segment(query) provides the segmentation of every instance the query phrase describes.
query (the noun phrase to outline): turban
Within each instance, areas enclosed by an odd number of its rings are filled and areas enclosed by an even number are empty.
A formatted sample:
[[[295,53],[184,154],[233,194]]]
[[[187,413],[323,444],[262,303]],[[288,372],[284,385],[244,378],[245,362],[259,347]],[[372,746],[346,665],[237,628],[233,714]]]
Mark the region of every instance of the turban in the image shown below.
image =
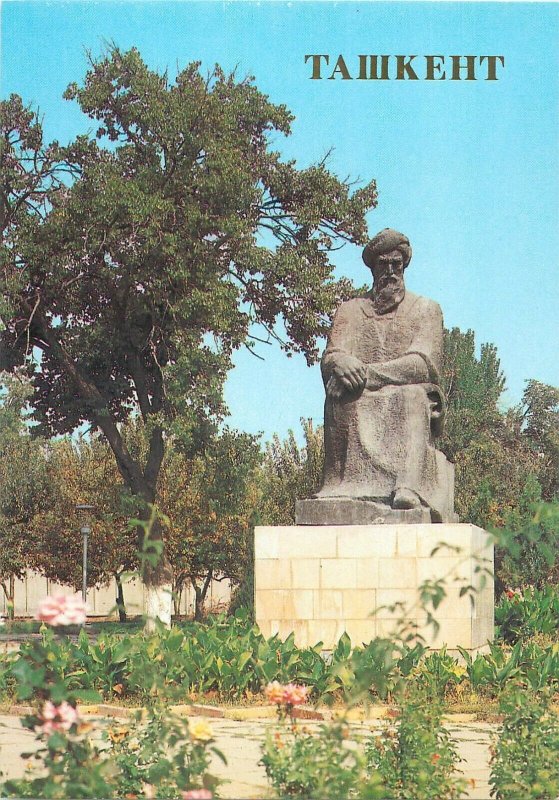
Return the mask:
[[[364,249],[362,254],[363,260],[368,267],[372,269],[378,256],[392,251],[397,249],[402,253],[404,260],[404,268],[406,268],[411,260],[412,250],[408,238],[404,235],[390,228],[386,228],[371,239]]]

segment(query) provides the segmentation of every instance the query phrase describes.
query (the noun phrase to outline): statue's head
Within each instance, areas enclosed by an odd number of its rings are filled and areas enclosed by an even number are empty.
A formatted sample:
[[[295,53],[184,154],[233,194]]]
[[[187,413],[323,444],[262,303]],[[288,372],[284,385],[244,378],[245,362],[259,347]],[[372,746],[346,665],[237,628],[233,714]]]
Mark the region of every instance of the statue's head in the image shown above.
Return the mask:
[[[403,274],[411,259],[412,251],[408,238],[402,234],[392,229],[386,228],[369,241],[363,252],[363,259],[365,263],[371,270],[374,282],[373,291],[374,301],[378,311],[382,313],[391,309],[402,301],[405,293]]]
[[[386,255],[396,250],[401,254],[403,269],[407,268],[412,256],[412,249],[408,238],[402,234],[393,229],[385,228],[370,240],[364,249],[362,255],[364,263],[374,272],[379,256]]]

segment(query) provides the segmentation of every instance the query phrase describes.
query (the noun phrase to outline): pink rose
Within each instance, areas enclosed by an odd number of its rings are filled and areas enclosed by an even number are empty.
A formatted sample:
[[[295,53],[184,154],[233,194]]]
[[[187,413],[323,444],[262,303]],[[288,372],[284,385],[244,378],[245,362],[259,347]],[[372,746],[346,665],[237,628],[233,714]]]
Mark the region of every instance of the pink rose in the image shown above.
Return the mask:
[[[268,700],[272,702],[272,703],[281,704],[284,702],[284,687],[277,680],[267,684],[265,688],[264,693]]]
[[[49,596],[45,598],[40,602],[36,613],[35,618],[54,627],[70,625],[80,625],[85,623],[86,619],[86,606],[83,601],[78,595],[70,596]]]
[[[75,708],[65,701],[57,706],[50,701],[46,701],[43,706],[39,715],[40,723],[35,728],[44,734],[49,735],[56,731],[68,731],[79,719],[78,714]]]
[[[309,687],[290,683],[284,687],[284,703],[294,706],[302,704],[307,700],[307,696],[309,692]]]
[[[188,790],[181,793],[182,800],[212,800],[213,796],[212,792],[207,789],[191,789],[193,790]]]
[[[282,685],[277,681],[273,681],[267,685],[264,691],[265,695],[270,701],[279,705],[284,704],[292,706],[300,705],[306,701],[309,691],[309,687],[301,685],[290,683],[286,685]]]

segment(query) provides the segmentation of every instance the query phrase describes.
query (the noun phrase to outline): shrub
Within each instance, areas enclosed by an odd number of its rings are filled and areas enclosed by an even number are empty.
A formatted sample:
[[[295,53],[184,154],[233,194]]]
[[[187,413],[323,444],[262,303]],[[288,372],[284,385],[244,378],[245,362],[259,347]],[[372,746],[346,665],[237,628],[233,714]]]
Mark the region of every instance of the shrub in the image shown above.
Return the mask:
[[[505,717],[492,752],[490,782],[492,786],[492,795],[498,800],[555,800],[559,795],[559,722],[556,715],[550,710],[549,696],[542,694],[527,693],[523,688],[508,691],[503,697],[500,705]]]
[[[555,634],[559,628],[559,592],[556,586],[548,586],[543,589],[527,587],[520,593],[511,591],[503,593],[495,609],[496,636],[508,643],[513,643],[519,640],[523,640],[537,634]]]
[[[344,719],[321,725],[313,732],[306,726],[299,725],[293,716],[293,708],[305,700],[307,692],[306,687],[290,684],[286,686],[273,682],[266,687],[266,695],[273,702],[277,703],[279,724],[274,730],[268,731],[262,750],[261,762],[272,785],[280,797],[316,798],[316,800],[341,800],[360,797],[371,799],[385,797],[378,775],[368,778],[365,768],[365,758],[359,750],[347,746],[349,728]]]
[[[83,631],[76,646],[64,632],[69,620],[81,613],[85,619],[85,608],[72,597],[42,604],[43,617],[52,626],[44,630],[40,639],[25,643],[11,667],[12,675],[18,679],[17,692],[19,699],[32,701],[33,709],[22,721],[23,726],[35,732],[39,747],[34,755],[35,767],[22,779],[6,781],[0,788],[3,797],[86,798],[116,798],[131,795],[177,797],[179,793],[200,790],[209,798],[218,782],[208,771],[211,751],[224,758],[211,744],[213,737],[206,723],[189,723],[169,714],[163,703],[158,705],[158,680],[153,683],[146,720],[139,714],[133,732],[125,726],[104,729],[103,724],[86,722],[80,719],[77,709],[78,700],[99,700],[99,694],[91,689],[97,678],[96,666],[103,666],[106,647],[91,644]],[[105,661],[111,670],[108,679],[115,689],[115,676],[123,673],[123,663],[130,650],[128,645],[117,655],[118,640]]]
[[[379,774],[385,787],[385,800],[450,800],[461,797],[465,791],[465,781],[454,774],[458,758],[449,734],[442,724],[443,707],[438,697],[420,690],[413,690],[410,695],[401,699],[395,726],[372,738],[366,748],[369,770]]]

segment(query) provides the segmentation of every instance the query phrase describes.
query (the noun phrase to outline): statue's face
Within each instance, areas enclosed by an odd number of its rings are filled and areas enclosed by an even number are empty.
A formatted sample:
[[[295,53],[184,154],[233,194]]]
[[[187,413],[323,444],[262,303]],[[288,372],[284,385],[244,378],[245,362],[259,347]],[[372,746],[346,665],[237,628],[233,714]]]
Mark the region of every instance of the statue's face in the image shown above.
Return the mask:
[[[397,283],[402,278],[404,270],[404,259],[402,253],[396,249],[388,253],[379,255],[376,259],[373,269],[373,275],[375,282],[380,279],[383,282],[391,283],[392,282]]]
[[[401,252],[395,249],[376,258],[372,271],[374,282],[374,300],[377,311],[384,314],[399,304],[404,299],[405,289],[403,274],[404,270],[404,258]]]

